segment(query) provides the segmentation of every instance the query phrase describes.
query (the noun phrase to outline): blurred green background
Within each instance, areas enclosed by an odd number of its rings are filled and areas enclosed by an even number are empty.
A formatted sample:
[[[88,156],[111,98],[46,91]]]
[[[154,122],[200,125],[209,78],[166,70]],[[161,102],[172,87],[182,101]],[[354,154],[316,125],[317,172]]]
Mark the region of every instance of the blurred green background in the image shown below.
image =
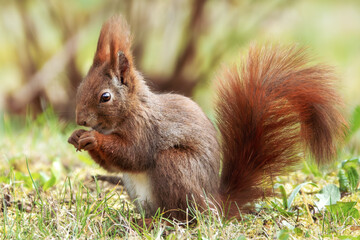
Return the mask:
[[[341,234],[354,231],[350,217],[346,217],[346,222],[336,225],[336,219],[325,214],[320,218],[308,209],[309,219],[318,221],[309,223],[303,218],[307,205],[304,193],[313,200],[317,191],[329,183],[339,186],[342,194],[358,193],[349,195],[354,203],[359,201],[360,105],[360,0],[299,0],[295,1],[275,0],[172,0],[0,0],[0,212],[7,211],[0,218],[0,236],[25,239],[73,236],[77,238],[108,237],[113,230],[117,238],[119,216],[106,211],[118,209],[130,216],[124,209],[126,197],[120,186],[112,193],[115,187],[92,181],[92,176],[109,174],[96,165],[86,152],[78,152],[66,141],[76,127],[74,113],[76,88],[90,67],[102,24],[113,14],[122,14],[129,21],[134,37],[133,51],[137,68],[142,72],[151,88],[159,92],[176,92],[192,97],[213,121],[214,83],[222,65],[237,63],[253,41],[262,44],[272,43],[287,45],[295,43],[306,47],[317,62],[323,62],[334,67],[339,79],[339,90],[346,103],[344,110],[351,120],[350,129],[343,147],[339,151],[338,161],[321,172],[316,164],[304,161],[302,171],[285,178],[273,179],[277,183],[283,184],[288,194],[297,185],[315,181],[319,189],[300,192],[305,206],[296,207],[296,226],[304,230],[305,236],[323,237],[323,233]],[[292,226],[283,224],[289,215],[277,206],[273,216],[264,211],[249,218],[245,217],[245,232],[240,227],[238,233],[264,231],[267,239],[269,226],[277,230],[282,226]],[[233,224],[221,223],[205,227],[212,233],[216,233],[218,226],[223,233],[227,226],[234,229]],[[190,233],[193,238],[206,231],[197,226]],[[112,199],[109,206],[107,198],[110,191]],[[260,216],[267,220],[254,221]],[[99,215],[96,209],[105,209]]]
[[[91,64],[101,26],[106,19],[115,14],[123,14],[129,22],[134,36],[133,50],[137,67],[144,75],[152,89],[156,91],[172,91],[190,96],[199,103],[208,115],[212,118],[213,81],[222,64],[231,64],[239,61],[241,55],[247,48],[251,42],[288,44],[297,43],[307,47],[316,60],[334,66],[339,77],[339,88],[346,101],[346,112],[351,113],[355,107],[360,104],[360,1],[311,0],[291,1],[280,0],[270,1],[248,1],[182,0],[166,1],[160,0],[140,1],[81,0],[77,1],[35,0],[1,0],[0,19],[0,105],[3,113],[24,115],[29,113],[38,114],[51,106],[60,118],[70,121],[74,121],[74,107],[76,88]]]

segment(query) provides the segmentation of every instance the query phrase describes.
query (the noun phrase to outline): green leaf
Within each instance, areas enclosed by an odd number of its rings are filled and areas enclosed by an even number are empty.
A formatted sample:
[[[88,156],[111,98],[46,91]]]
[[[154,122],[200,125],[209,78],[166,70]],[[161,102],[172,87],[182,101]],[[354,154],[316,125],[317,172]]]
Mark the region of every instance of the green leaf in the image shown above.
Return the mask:
[[[275,188],[279,188],[281,193],[283,204],[284,209],[288,209],[287,195],[284,187],[282,184],[275,184],[274,188],[277,189]]]
[[[287,206],[290,208],[292,204],[293,201],[298,193],[302,187],[308,184],[312,185],[313,186],[317,187],[317,185],[313,183],[309,182],[304,182],[306,183],[299,184],[292,192],[289,196],[288,200],[287,201]]]
[[[356,202],[338,202],[338,203],[331,205],[327,206],[326,208],[330,210],[330,212],[334,213],[339,212],[340,212],[339,210],[343,211],[341,212],[346,212],[346,213],[350,211],[350,210],[354,208],[354,206],[358,203]],[[354,217],[356,217],[355,215]]]
[[[339,188],[336,185],[332,184],[328,184],[330,185],[326,185],[320,192],[322,193],[316,195],[319,199],[319,201],[315,202],[315,204],[319,210],[322,210],[325,206],[335,204],[340,200],[340,192]]]
[[[341,168],[346,168],[351,166],[356,167],[360,165],[360,161],[359,157],[354,157],[354,158],[343,160],[341,163]]]
[[[346,171],[344,169],[340,169],[338,174],[340,190],[342,192],[348,192],[350,189],[350,184],[348,178],[346,174]]]
[[[302,236],[304,234],[302,229],[297,227],[295,228],[293,229],[295,230],[293,230],[296,235],[298,236]]]
[[[23,182],[25,187],[29,189],[32,189],[33,188],[33,184],[31,179],[30,177],[25,175],[21,172],[17,171],[15,171],[14,176],[16,181],[21,181]]]
[[[277,232],[277,238],[281,240],[286,240],[290,238],[290,233],[289,229],[284,228],[286,229],[281,229],[281,230]]]
[[[359,182],[359,174],[357,170],[357,168],[359,164],[359,159],[357,158],[351,158],[353,159],[344,160],[341,164],[341,168],[339,171],[338,175],[340,186],[340,191],[343,192],[354,192],[357,190]]]
[[[43,186],[50,178],[45,172],[41,171],[40,170],[39,175],[40,185]],[[34,173],[33,176],[34,178]]]
[[[337,203],[332,205],[326,206],[326,209],[330,212],[331,216],[339,222],[342,222],[345,221],[348,217],[358,219],[360,216],[359,212],[355,207],[355,205],[358,203],[356,202],[339,202]]]
[[[295,213],[291,212],[285,210],[276,203],[277,202],[271,201],[271,204],[274,209],[278,210],[281,214],[282,215],[286,217],[291,216],[295,215],[293,214]]]
[[[56,184],[57,180],[55,176],[53,175],[43,186],[43,190],[45,191],[47,190]]]
[[[354,192],[356,191],[359,181],[359,175],[357,171],[354,167],[350,166],[352,167],[349,167],[346,171],[350,185],[351,191]]]

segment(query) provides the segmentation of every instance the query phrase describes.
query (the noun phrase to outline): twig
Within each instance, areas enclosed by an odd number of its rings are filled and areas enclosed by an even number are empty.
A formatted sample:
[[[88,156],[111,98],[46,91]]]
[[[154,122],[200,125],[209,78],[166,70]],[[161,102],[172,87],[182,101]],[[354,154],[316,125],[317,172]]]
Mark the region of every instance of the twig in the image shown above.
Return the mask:
[[[47,84],[51,81],[64,69],[71,59],[75,54],[78,48],[77,42],[82,34],[82,30],[69,39],[67,41],[65,45],[54,55],[45,63],[41,69],[30,78],[26,85],[25,85],[10,97],[11,101],[8,102],[9,107],[16,112],[21,111],[30,102],[44,89]]]
[[[306,210],[308,214],[312,224],[314,224],[314,222],[311,214],[309,210],[307,200],[303,191],[301,191],[301,195],[302,195]]]
[[[105,181],[110,183],[114,185],[123,185],[121,177],[113,176],[99,175],[95,175],[97,176],[92,176],[92,179],[96,179],[95,178],[99,181]]]

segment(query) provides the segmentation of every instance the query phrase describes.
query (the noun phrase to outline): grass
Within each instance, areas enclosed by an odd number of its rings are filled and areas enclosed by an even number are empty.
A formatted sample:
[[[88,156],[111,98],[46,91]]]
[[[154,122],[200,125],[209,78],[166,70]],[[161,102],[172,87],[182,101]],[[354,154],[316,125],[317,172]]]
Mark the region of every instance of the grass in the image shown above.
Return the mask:
[[[0,236],[4,239],[117,239],[121,238],[166,239],[264,239],[272,238],[285,239],[305,238],[310,239],[334,238],[343,239],[360,239],[360,226],[359,207],[360,195],[358,190],[359,178],[359,159],[344,151],[340,155],[339,163],[335,164],[324,171],[320,171],[315,165],[305,163],[299,171],[275,180],[274,192],[278,193],[279,198],[268,198],[256,203],[256,210],[251,214],[242,214],[241,219],[226,219],[218,212],[210,208],[206,213],[201,213],[196,209],[189,209],[189,217],[196,217],[197,223],[180,224],[161,217],[161,212],[154,217],[154,229],[146,229],[134,223],[136,219],[142,218],[130,201],[122,186],[105,181],[93,179],[93,175],[109,175],[94,163],[85,152],[76,152],[67,142],[68,137],[77,126],[60,122],[52,111],[48,110],[34,120],[30,116],[26,119],[18,118],[2,113],[0,120]],[[357,118],[355,112],[353,117]]]

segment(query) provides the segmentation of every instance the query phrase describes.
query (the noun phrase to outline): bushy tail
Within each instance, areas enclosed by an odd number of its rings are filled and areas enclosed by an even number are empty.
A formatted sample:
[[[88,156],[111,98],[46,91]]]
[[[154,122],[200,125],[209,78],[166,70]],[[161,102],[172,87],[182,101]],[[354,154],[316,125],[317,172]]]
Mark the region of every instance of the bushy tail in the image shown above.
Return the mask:
[[[326,163],[332,160],[336,153],[336,142],[344,137],[346,122],[340,111],[342,103],[341,98],[336,92],[334,84],[334,76],[330,68],[322,65],[309,66],[308,58],[303,49],[295,47],[286,48],[274,46],[259,47],[251,46],[247,58],[243,61],[241,66],[227,69],[219,80],[217,109],[219,130],[222,137],[221,141],[223,153],[223,167],[221,177],[220,195],[224,202],[236,202],[240,207],[267,194],[271,194],[271,179],[287,172],[302,160],[306,149],[310,151],[318,163]]]

